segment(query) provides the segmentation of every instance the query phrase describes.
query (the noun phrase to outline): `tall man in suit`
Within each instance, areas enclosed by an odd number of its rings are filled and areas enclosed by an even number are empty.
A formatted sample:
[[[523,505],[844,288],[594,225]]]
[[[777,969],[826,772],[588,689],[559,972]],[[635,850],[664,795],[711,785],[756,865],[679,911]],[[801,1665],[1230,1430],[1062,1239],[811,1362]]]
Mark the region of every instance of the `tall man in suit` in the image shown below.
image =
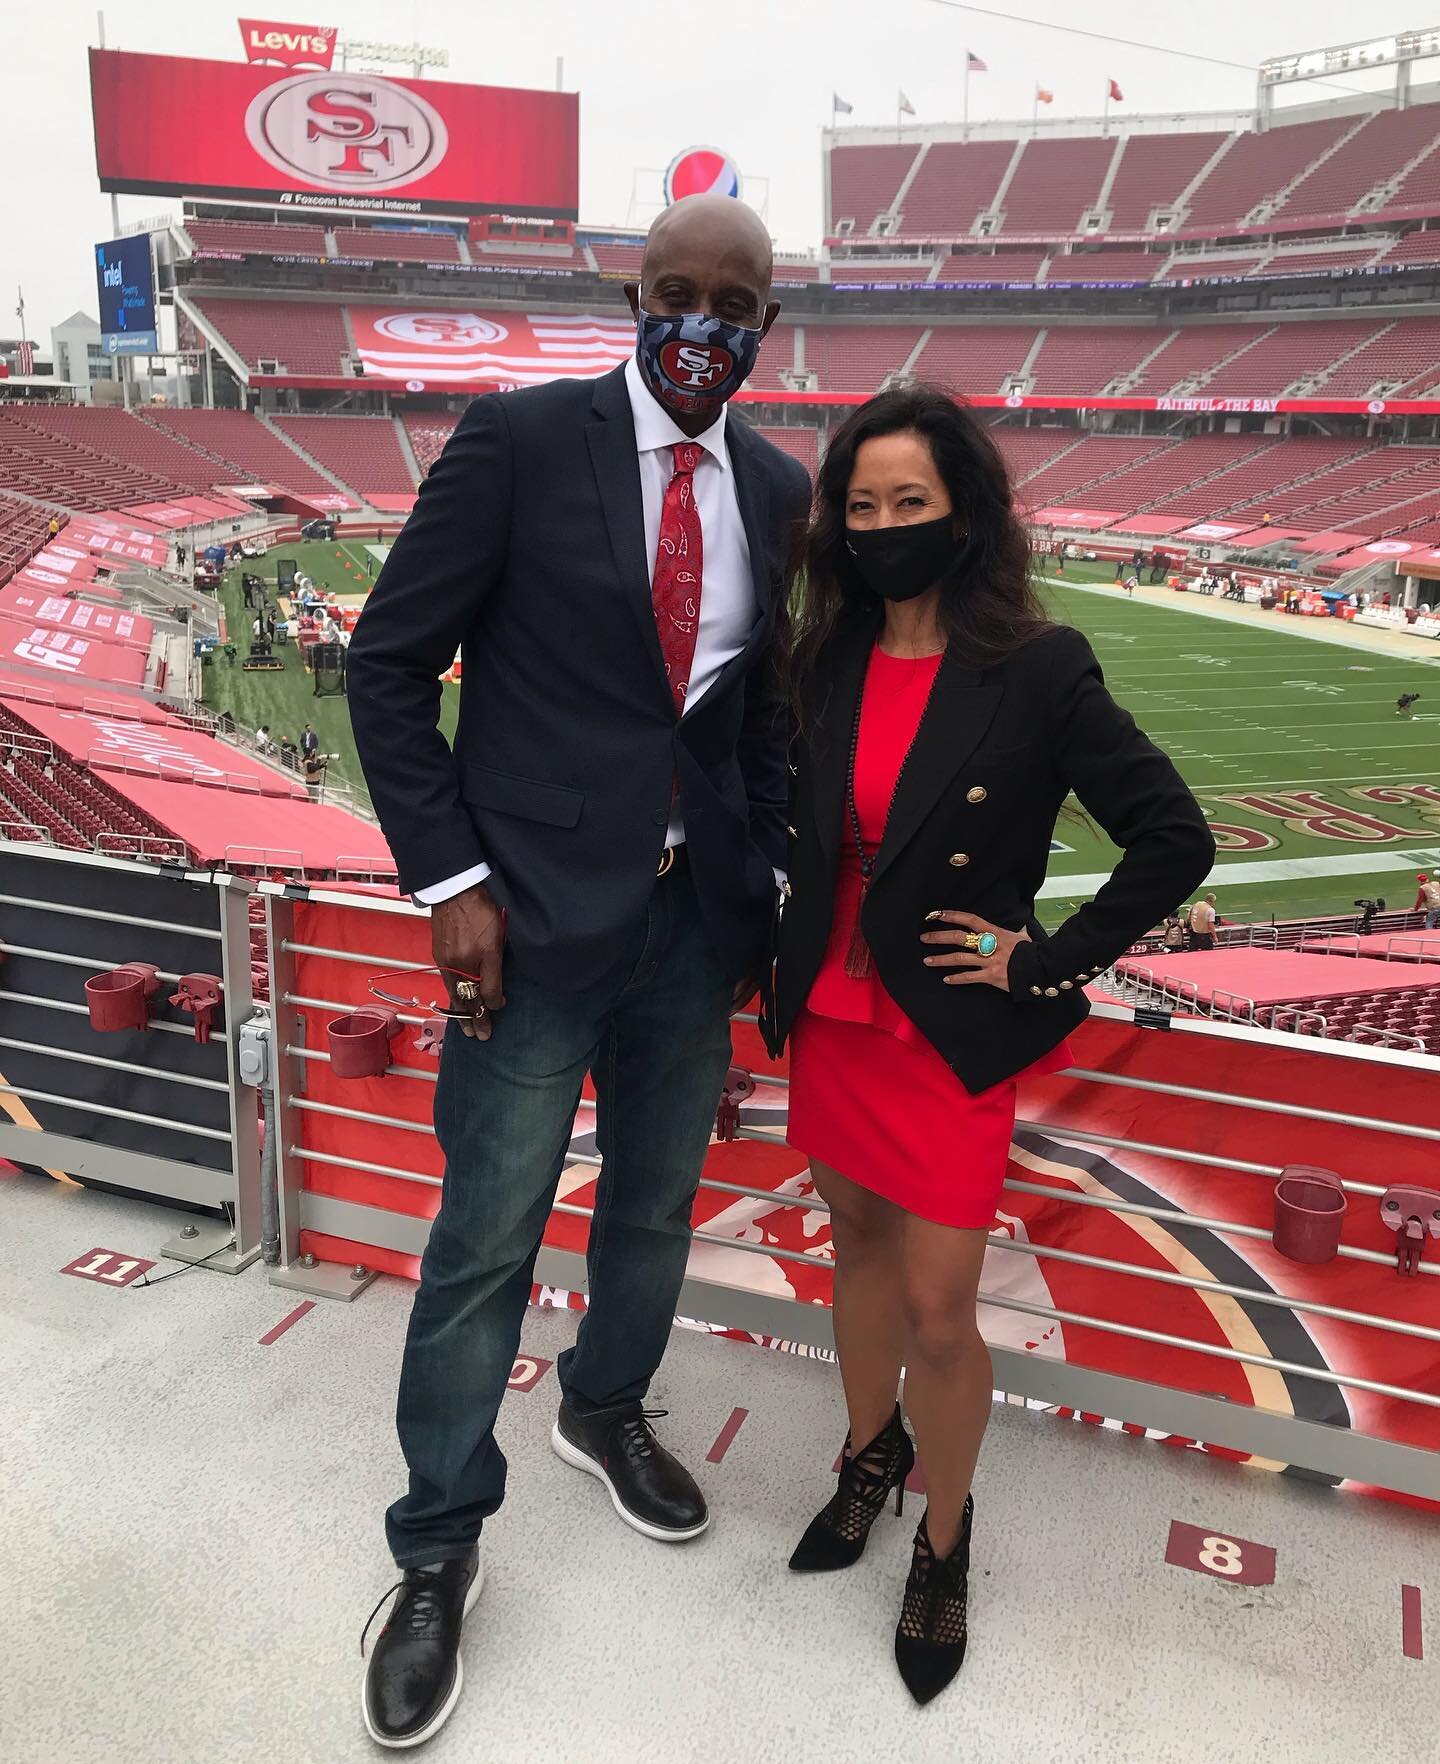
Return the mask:
[[[387,1538],[404,1580],[367,1672],[364,1718],[381,1744],[412,1746],[439,1728],[459,1695],[459,1630],[481,1587],[477,1536],[503,1499],[506,1464],[493,1432],[585,1074],[593,1076],[602,1169],[588,1246],[590,1309],[557,1366],[562,1397],[551,1443],[564,1461],[604,1482],[619,1518],[655,1540],[692,1539],[709,1524],[704,1495],[657,1439],[641,1404],[665,1348],[685,1268],[693,1199],[730,1053],[728,1016],[756,991],[785,853],[786,748],[773,645],[792,541],[810,498],[805,470],[726,412],[773,320],[770,240],[756,214],[733,199],[697,196],[671,206],[650,229],[639,283],[626,289],[637,320],[636,356],[598,380],[565,380],[473,402],[430,475],[360,620],[349,651],[350,705],[361,761],[405,890],[431,907],[435,963],[450,977],[452,1003],[474,1014],[446,1035],[434,1110],[447,1170],[410,1320],[397,1411],[410,1488],[387,1512]],[[453,752],[438,733],[439,678],[463,650],[463,696]]]

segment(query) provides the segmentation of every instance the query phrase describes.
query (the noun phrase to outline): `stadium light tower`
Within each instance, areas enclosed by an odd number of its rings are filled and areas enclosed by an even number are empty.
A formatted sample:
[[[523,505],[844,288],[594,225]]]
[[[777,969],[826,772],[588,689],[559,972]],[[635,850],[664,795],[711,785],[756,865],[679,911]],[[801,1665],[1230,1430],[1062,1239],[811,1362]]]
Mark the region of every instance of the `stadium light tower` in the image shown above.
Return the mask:
[[[1257,115],[1262,130],[1272,122],[1274,91],[1281,85],[1331,78],[1339,74],[1353,73],[1385,66],[1396,67],[1394,87],[1396,109],[1407,107],[1412,67],[1416,61],[1440,56],[1440,26],[1380,36],[1359,42],[1274,57],[1260,64],[1257,81]]]

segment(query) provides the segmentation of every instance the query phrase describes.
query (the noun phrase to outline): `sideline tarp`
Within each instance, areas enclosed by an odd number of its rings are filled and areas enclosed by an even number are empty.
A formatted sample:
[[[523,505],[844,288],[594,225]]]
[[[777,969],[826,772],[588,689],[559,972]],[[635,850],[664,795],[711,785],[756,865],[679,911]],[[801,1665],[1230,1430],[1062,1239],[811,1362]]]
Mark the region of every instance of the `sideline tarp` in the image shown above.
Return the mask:
[[[121,607],[97,606],[90,602],[33,586],[28,582],[13,582],[0,590],[0,614],[13,617],[136,648],[148,653],[154,633],[154,621],[147,617]]]
[[[94,680],[139,685],[145,680],[147,652],[122,646],[116,642],[85,637],[31,621],[25,621],[0,614],[0,661],[40,671],[52,676],[80,676]]]
[[[210,786],[220,791],[277,798],[305,798],[305,785],[298,779],[285,775],[205,734],[178,724],[155,726],[109,716],[97,711],[27,706],[22,714],[37,730],[74,757],[107,774],[107,782],[123,790],[125,779],[115,774],[125,767],[171,782]]]
[[[191,846],[201,863],[279,865],[299,858],[308,869],[334,869],[342,856],[351,864],[361,858],[379,870],[394,870],[393,861],[379,829],[338,808],[295,798],[255,797],[107,771],[106,782]]]

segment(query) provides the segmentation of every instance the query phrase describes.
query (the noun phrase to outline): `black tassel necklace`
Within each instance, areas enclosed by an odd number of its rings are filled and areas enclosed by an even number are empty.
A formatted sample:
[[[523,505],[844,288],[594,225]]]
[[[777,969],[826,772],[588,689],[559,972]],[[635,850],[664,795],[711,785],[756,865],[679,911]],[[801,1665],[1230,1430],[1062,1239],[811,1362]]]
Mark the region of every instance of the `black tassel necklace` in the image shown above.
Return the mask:
[[[861,883],[850,940],[844,964],[844,971],[849,978],[867,979],[872,971],[872,958],[862,925],[863,910],[874,875],[879,847],[874,854],[867,851],[862,834],[855,794],[855,771],[866,686],[863,679],[856,703],[851,729],[847,770],[846,799],[851,830],[859,861]],[[900,766],[886,819],[887,830],[890,815],[944,666],[943,657],[933,678],[913,736]]]

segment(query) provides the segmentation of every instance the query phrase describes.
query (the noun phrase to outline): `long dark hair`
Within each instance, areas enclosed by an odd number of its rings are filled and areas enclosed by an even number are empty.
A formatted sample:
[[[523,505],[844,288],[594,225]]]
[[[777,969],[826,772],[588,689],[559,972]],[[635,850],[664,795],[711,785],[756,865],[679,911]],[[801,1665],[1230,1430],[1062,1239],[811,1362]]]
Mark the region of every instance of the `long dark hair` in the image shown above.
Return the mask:
[[[812,518],[794,598],[790,674],[791,694],[801,715],[817,661],[838,628],[852,616],[874,614],[878,599],[859,580],[845,553],[845,506],[857,451],[864,441],[899,432],[915,432],[926,442],[968,538],[941,586],[939,621],[950,648],[970,667],[992,666],[1051,627],[1032,579],[1029,533],[1015,511],[1006,463],[988,429],[966,405],[934,385],[910,383],[882,392],[855,411],[831,437],[819,473]]]

